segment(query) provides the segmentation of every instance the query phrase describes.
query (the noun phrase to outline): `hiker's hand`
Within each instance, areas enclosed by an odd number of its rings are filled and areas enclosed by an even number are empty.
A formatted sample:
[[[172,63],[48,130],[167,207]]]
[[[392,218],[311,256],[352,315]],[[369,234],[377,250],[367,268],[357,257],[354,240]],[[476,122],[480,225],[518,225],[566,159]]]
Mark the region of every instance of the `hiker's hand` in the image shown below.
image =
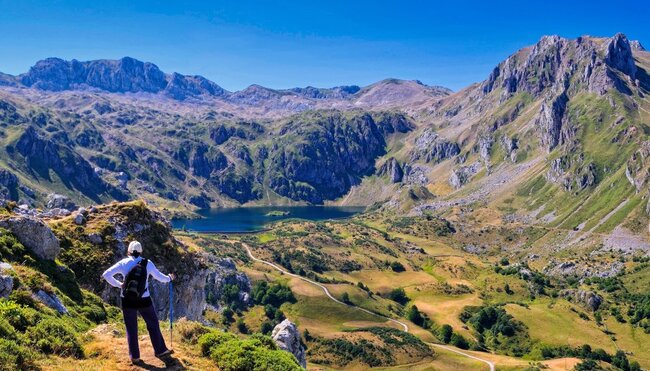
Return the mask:
[[[176,276],[174,275],[176,274],[170,273],[169,276],[172,281],[175,280]]]

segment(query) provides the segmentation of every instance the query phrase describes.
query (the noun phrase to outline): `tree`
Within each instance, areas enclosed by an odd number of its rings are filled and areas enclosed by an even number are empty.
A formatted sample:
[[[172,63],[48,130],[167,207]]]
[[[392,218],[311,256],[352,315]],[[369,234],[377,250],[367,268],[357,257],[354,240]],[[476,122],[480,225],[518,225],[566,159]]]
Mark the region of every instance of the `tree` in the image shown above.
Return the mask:
[[[273,324],[269,321],[264,321],[261,326],[260,332],[263,334],[267,335],[271,334],[274,328]]]
[[[395,272],[401,272],[405,271],[405,267],[401,263],[397,261],[394,261],[390,263],[390,265],[391,269]]]
[[[406,304],[409,300],[403,288],[397,288],[392,290],[389,294],[389,299],[390,299],[398,303],[403,305]]]
[[[342,302],[346,303],[347,304],[352,304],[352,302],[350,300],[349,294],[346,292],[344,292],[341,297]]]
[[[461,349],[467,349],[469,348],[469,344],[465,338],[459,334],[455,333],[453,333],[451,337],[450,342],[452,345],[457,347]]]
[[[450,325],[446,324],[444,324],[439,328],[438,335],[439,339],[444,343],[448,345],[451,340],[451,338],[453,334],[453,329]]]
[[[243,334],[247,334],[248,332],[248,328],[244,321],[243,322],[243,318],[239,318],[236,323],[237,328],[239,332]]]
[[[426,323],[425,319],[417,307],[418,306],[412,305],[409,309],[407,313],[407,319],[419,326],[424,327],[425,323]]]
[[[222,321],[225,326],[228,326],[233,320],[234,311],[229,307],[225,307],[223,311],[222,312]]]

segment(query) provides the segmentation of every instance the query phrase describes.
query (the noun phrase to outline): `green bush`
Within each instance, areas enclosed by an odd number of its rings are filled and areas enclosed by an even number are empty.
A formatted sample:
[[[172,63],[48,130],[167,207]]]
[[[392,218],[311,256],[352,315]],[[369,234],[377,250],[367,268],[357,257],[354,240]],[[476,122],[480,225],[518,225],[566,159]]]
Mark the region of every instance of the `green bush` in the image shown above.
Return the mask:
[[[8,230],[0,228],[0,261],[13,261],[20,260],[24,255],[29,254],[27,250]]]
[[[33,351],[1,336],[0,341],[0,370],[4,371],[23,370],[37,370],[38,368],[33,364],[37,356]]]
[[[45,318],[32,327],[28,328],[26,334],[26,340],[28,344],[46,354],[55,354],[61,356],[68,357],[83,358],[83,350],[72,328],[61,319],[49,318]]]
[[[279,350],[271,338],[267,336],[256,334],[245,340],[239,339],[232,334],[214,331],[202,336],[199,340],[199,344],[204,355],[209,355],[216,363],[220,370],[227,371],[260,371],[264,370],[281,371],[301,370],[294,356],[286,351]]]
[[[12,300],[0,300],[0,318],[4,319],[17,331],[23,333],[27,330],[27,328],[34,325],[41,320],[42,316],[39,312],[32,308],[26,307]]]
[[[235,335],[228,333],[216,331],[212,331],[201,336],[198,341],[199,346],[203,355],[209,355],[212,348],[220,345],[228,341],[236,339]]]

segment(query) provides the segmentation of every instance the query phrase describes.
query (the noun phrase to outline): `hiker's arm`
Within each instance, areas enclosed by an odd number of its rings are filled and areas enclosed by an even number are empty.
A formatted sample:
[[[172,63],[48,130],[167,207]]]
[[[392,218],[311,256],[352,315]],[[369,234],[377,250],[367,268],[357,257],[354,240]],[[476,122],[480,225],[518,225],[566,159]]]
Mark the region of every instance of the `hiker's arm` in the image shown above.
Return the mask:
[[[166,275],[160,272],[156,267],[153,262],[149,261],[148,267],[148,271],[151,276],[155,279],[161,282],[165,283],[171,281],[172,278],[168,275]]]
[[[120,262],[119,262],[107,269],[102,275],[105,280],[112,286],[114,287],[121,288],[122,286],[122,282],[118,281],[115,277],[115,275],[124,273],[121,270],[121,266]]]

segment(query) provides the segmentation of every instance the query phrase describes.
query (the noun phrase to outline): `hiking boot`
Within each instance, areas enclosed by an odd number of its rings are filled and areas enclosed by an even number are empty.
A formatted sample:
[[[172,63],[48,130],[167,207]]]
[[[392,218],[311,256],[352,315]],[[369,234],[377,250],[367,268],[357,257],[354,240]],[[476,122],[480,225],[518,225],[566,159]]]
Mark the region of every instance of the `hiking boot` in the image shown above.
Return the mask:
[[[159,354],[156,354],[155,357],[160,358],[168,357],[169,356],[173,354],[174,352],[175,351],[169,349]]]
[[[140,366],[144,364],[145,363],[141,360],[143,359],[137,358],[133,358],[135,359],[131,359],[131,363],[134,365],[136,365]]]

